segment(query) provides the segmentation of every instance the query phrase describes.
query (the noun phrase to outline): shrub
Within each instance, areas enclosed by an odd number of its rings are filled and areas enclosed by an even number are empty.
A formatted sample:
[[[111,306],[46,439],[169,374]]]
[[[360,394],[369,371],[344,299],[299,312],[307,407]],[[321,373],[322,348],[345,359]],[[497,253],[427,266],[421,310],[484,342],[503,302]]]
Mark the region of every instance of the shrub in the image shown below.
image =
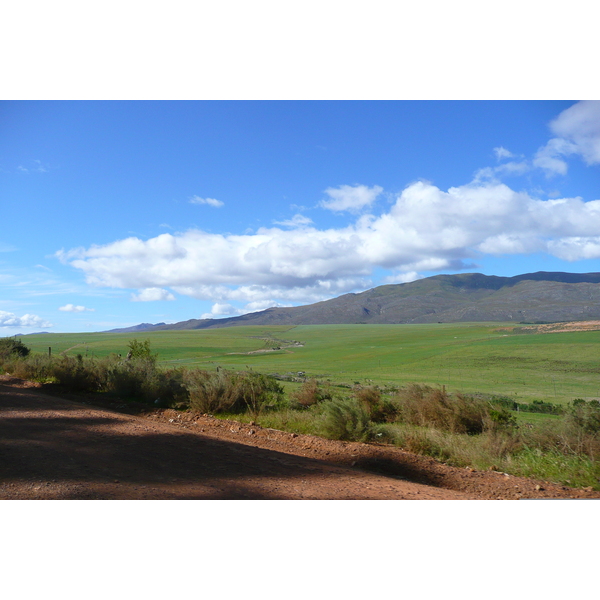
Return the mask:
[[[30,355],[26,357],[14,357],[4,361],[3,367],[5,371],[11,373],[14,377],[42,382],[46,381],[52,377],[52,360],[46,355]]]
[[[164,372],[159,371],[153,358],[147,359],[138,359],[131,360],[111,360],[104,364],[105,371],[103,379],[102,389],[126,398],[133,398],[153,402],[163,394],[169,395],[169,390],[178,388],[176,384],[170,385],[168,378]]]
[[[256,373],[233,373],[223,370],[212,372],[197,370],[185,370],[183,377],[183,383],[189,394],[189,402],[191,408],[203,413],[211,413],[227,412],[238,413],[247,410],[256,417],[264,408],[280,403],[283,397],[283,388],[274,378]]]
[[[101,382],[95,361],[91,360],[84,360],[80,353],[76,357],[72,357],[63,355],[51,361],[49,368],[53,378],[60,384],[73,391],[96,391],[100,388]]]
[[[10,358],[21,357],[25,357],[30,354],[30,350],[20,339],[14,338],[0,338],[0,361]]]
[[[446,393],[445,389],[438,389],[427,386],[413,384],[398,393],[396,399],[399,409],[399,419],[407,423],[423,426],[432,426],[444,431],[459,433],[477,434],[483,432],[489,419],[489,408],[487,402],[459,394],[452,396]]]
[[[355,390],[354,395],[370,416],[371,416],[381,402],[381,392],[376,387],[370,386]]]
[[[516,417],[507,409],[503,407],[498,409],[494,408],[490,408],[488,414],[489,419],[487,428],[494,430],[515,428],[518,426]]]
[[[337,398],[323,402],[322,407],[323,414],[322,429],[325,436],[331,439],[357,441],[366,441],[370,436],[370,422],[369,415],[362,404],[355,398]]]
[[[157,355],[152,355],[150,348],[150,340],[138,341],[137,339],[133,339],[128,343],[129,351],[127,357],[129,359],[138,359],[151,360],[156,361]]]
[[[309,407],[325,400],[329,400],[333,398],[333,394],[329,385],[323,386],[319,385],[316,379],[313,378],[306,381],[295,391],[291,395],[292,402],[296,403],[302,407]]]
[[[221,412],[232,411],[238,400],[235,382],[235,375],[227,371],[220,370],[215,373],[194,369],[186,369],[183,373],[183,384],[188,391],[190,408],[199,412],[211,414]]]
[[[239,397],[244,403],[247,410],[255,420],[266,406],[272,407],[276,406],[282,400],[284,391],[280,384],[273,378],[259,373],[248,373],[237,376],[236,385]]]

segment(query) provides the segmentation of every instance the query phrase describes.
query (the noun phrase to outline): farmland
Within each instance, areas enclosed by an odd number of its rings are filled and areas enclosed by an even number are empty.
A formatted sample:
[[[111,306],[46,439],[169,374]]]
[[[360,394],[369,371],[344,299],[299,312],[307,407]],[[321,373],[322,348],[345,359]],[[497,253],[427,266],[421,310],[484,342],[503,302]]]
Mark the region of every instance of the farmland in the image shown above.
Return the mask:
[[[373,383],[382,386],[398,386],[410,383],[422,383],[472,393],[478,392],[508,396],[519,402],[540,400],[566,404],[576,398],[594,399],[600,396],[600,331],[575,331],[560,333],[541,333],[513,323],[448,323],[450,324],[258,326],[229,327],[224,329],[116,333],[43,334],[27,336],[24,341],[34,352],[45,353],[52,347],[52,353],[101,357],[114,353],[125,355],[130,339],[149,340],[160,364],[166,366],[191,366],[209,370],[220,368],[282,374],[305,372],[306,376],[329,381],[333,384]]]

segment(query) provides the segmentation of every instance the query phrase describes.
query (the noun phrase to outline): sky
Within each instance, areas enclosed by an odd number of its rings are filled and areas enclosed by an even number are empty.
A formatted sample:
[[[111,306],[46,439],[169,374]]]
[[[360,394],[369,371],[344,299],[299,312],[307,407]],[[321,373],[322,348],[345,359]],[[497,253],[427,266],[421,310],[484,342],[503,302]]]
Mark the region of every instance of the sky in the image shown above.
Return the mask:
[[[307,304],[389,283],[402,283],[441,273],[478,272],[502,277],[537,271],[600,272],[600,102],[592,101],[325,100],[221,101],[0,101],[0,287],[0,336],[42,331],[65,332],[101,331],[138,324],[233,316],[272,307]]]

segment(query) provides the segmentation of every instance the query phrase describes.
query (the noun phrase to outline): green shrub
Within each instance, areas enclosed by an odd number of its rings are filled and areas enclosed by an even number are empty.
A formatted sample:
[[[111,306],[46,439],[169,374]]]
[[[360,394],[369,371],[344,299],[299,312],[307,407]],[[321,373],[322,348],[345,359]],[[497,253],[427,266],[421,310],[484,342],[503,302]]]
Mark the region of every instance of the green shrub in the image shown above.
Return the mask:
[[[256,419],[262,411],[268,407],[273,409],[282,401],[284,392],[283,388],[274,378],[258,373],[239,374],[236,378],[236,384],[239,396],[245,405],[247,411]]]
[[[186,369],[183,373],[183,384],[188,391],[190,407],[194,410],[203,413],[210,414],[222,412],[235,412],[234,408],[238,402],[238,397],[235,378],[235,374],[224,370],[220,370],[216,372],[209,372],[196,369]]]
[[[10,358],[21,357],[25,357],[30,354],[30,350],[20,339],[14,338],[0,338],[0,361]]]
[[[169,386],[165,382],[164,375],[158,369],[154,359],[138,359],[132,360],[120,360],[108,362],[105,366],[105,374],[102,389],[125,398],[131,398],[153,402],[159,397],[162,390]]]
[[[84,360],[81,354],[74,357],[64,355],[52,360],[49,365],[49,369],[53,378],[61,385],[73,391],[98,391],[101,386],[100,376],[95,363],[92,359]]]
[[[274,378],[256,373],[234,373],[223,370],[212,372],[188,369],[183,373],[183,383],[189,394],[189,403],[191,408],[200,412],[212,414],[223,412],[239,413],[247,410],[255,416],[268,407],[273,407],[281,403],[283,398],[283,388]]]
[[[370,436],[370,421],[368,412],[362,404],[355,398],[335,398],[322,403],[322,431],[325,436],[331,439],[355,441],[366,441]]]
[[[156,361],[158,354],[151,355],[150,340],[139,341],[136,339],[132,339],[128,344],[129,351],[126,359],[136,359],[151,360]]]
[[[9,373],[18,378],[41,382],[44,382],[52,378],[52,360],[46,355],[29,355],[26,357],[14,357],[4,361],[3,366],[4,370]]]
[[[488,413],[489,419],[488,429],[492,429],[494,430],[515,428],[518,426],[516,417],[509,410],[504,407],[498,409],[494,408],[490,408]]]

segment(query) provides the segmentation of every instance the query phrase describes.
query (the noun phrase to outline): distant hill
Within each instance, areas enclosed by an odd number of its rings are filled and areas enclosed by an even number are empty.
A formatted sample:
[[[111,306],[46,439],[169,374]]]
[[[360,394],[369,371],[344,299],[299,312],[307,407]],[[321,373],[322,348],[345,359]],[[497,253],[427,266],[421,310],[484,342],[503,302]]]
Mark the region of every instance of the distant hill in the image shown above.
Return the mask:
[[[120,333],[133,332],[154,330],[166,324],[162,322],[155,324],[144,323],[137,325],[125,328],[119,328],[110,330],[105,333]]]
[[[434,276],[407,283],[380,286],[358,294],[349,293],[330,300],[299,307],[277,307],[236,317],[217,319],[193,319],[173,324],[140,325],[130,328],[112,331],[140,331],[206,329],[245,325],[275,325],[360,324],[508,321],[530,323],[593,320],[600,320],[600,273],[581,274],[554,272],[537,272],[510,277],[487,276],[479,273]]]

